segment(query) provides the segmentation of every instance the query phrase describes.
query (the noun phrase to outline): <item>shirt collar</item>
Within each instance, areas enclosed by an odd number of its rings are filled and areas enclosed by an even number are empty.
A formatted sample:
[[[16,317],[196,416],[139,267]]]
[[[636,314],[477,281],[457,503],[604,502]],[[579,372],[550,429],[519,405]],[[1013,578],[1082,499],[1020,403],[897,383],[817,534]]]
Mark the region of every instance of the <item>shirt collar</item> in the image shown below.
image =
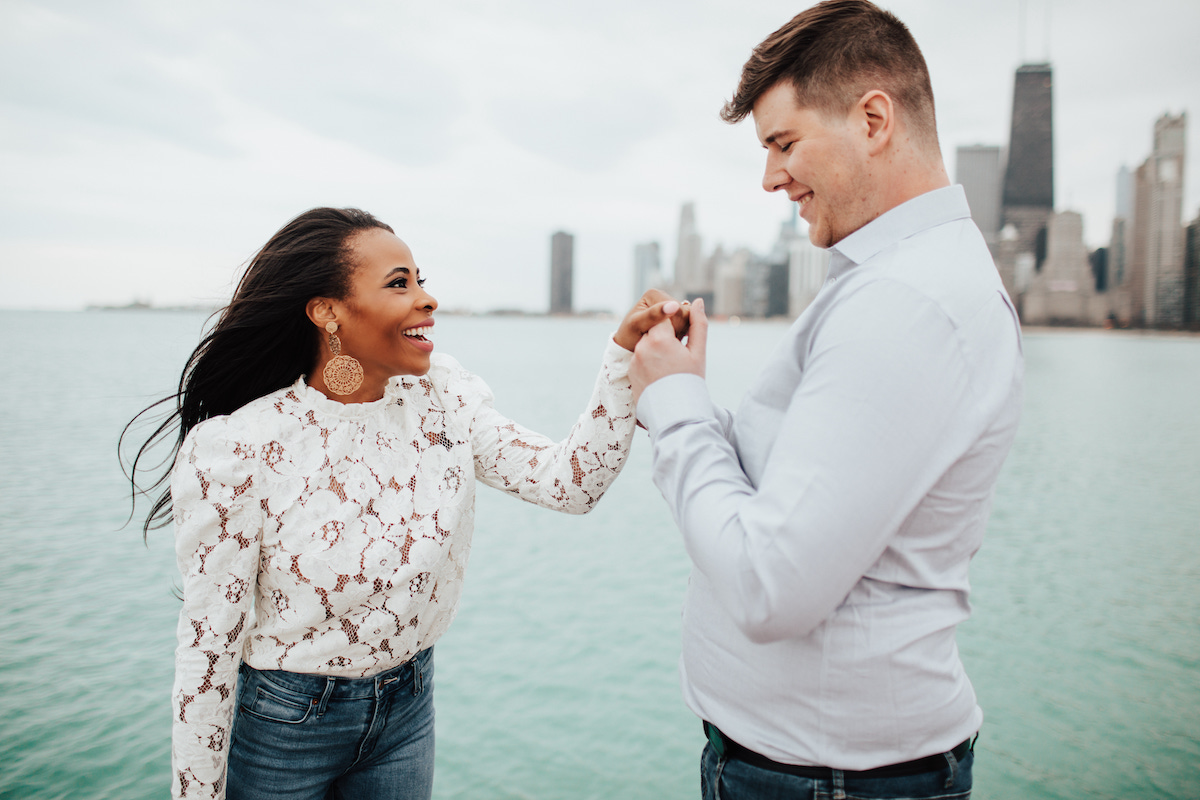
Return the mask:
[[[844,238],[829,249],[834,263],[848,261],[843,268],[862,263],[900,241],[928,229],[956,220],[970,218],[970,212],[962,185],[953,185],[925,193],[896,206]]]

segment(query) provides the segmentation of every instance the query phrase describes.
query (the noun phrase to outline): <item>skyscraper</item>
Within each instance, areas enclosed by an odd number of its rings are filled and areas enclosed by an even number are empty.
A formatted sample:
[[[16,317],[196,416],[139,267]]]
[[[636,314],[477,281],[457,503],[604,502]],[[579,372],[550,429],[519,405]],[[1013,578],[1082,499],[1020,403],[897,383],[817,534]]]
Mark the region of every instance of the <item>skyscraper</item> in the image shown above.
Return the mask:
[[[659,242],[649,242],[635,245],[634,252],[634,302],[636,303],[648,289],[662,287],[663,280],[661,270]]]
[[[1200,212],[1195,219],[1187,225],[1185,231],[1184,280],[1184,327],[1193,330],[1200,330]]]
[[[1032,261],[1035,271],[1040,269],[1046,255],[1047,226],[1054,207],[1052,69],[1048,63],[1021,65],[1015,74],[1010,138],[1002,194],[1001,228],[1010,227],[1011,244],[1005,248],[1006,257],[997,261],[1006,289],[1020,307],[1017,264]]]
[[[560,231],[553,234],[551,244],[551,269],[550,314],[568,314],[573,312],[573,250],[574,236],[568,233]]]
[[[711,297],[713,276],[705,276],[700,236],[696,229],[694,203],[684,203],[681,209],[676,257],[674,268],[674,283],[678,294],[689,298],[707,294]]]
[[[1123,166],[1118,170],[1116,185],[1116,206],[1108,252],[1108,277],[1107,286],[1111,289],[1126,287],[1126,276],[1129,260],[1129,225],[1133,215],[1134,201],[1134,176],[1127,167]]]
[[[793,317],[799,316],[813,301],[823,285],[827,276],[830,257],[830,251],[814,246],[807,236],[801,236],[792,241],[789,248],[789,315]]]
[[[989,244],[994,242],[1000,229],[1001,209],[1001,147],[993,145],[958,146],[956,153],[955,182],[963,186],[972,217]]]
[[[1151,184],[1150,174],[1151,162],[1148,158],[1133,172],[1133,210],[1126,234],[1126,248],[1127,252],[1126,277],[1130,298],[1130,322],[1137,327],[1147,324],[1146,311],[1146,299],[1147,273],[1146,262],[1148,250]]]
[[[1145,266],[1145,321],[1148,326],[1163,327],[1180,327],[1184,320],[1184,247],[1182,221],[1182,209],[1186,131],[1186,114],[1175,116],[1165,114],[1156,121],[1154,131],[1154,148],[1147,162],[1146,179],[1148,183],[1148,209]],[[1142,224],[1143,220],[1137,220],[1135,224]]]
[[[1127,219],[1131,218],[1133,211],[1133,176],[1129,168],[1123,165],[1118,170],[1116,184],[1116,216]]]
[[[1033,276],[1024,295],[1023,321],[1030,324],[1057,324],[1080,325],[1099,322],[1093,318],[1092,299],[1095,295],[1095,280],[1087,248],[1083,240],[1083,218],[1078,212],[1066,211],[1049,216],[1046,238],[1046,255],[1042,270]]]
[[[718,317],[742,316],[745,312],[746,268],[752,254],[745,248],[741,248],[728,255],[719,244],[709,258],[713,265],[714,279],[713,298],[711,304],[706,302],[706,309],[712,308],[712,314]]]
[[[1052,209],[1054,205],[1053,167],[1052,70],[1050,64],[1027,64],[1018,68],[1015,76],[1008,163],[1006,168],[1003,192],[1003,205],[1006,210],[1028,207],[1042,209]]]
[[[1129,288],[1132,323],[1152,327],[1181,327],[1185,320],[1184,241],[1182,210],[1186,124],[1186,115],[1165,114],[1155,122],[1153,152],[1135,171],[1133,214],[1127,237],[1127,257],[1126,280]]]

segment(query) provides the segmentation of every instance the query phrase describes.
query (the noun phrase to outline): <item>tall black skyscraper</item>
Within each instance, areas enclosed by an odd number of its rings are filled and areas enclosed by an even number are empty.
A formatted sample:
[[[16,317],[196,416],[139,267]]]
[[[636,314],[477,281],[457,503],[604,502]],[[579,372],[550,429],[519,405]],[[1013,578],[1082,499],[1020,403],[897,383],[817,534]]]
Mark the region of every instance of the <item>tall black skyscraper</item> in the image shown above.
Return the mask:
[[[553,234],[551,245],[551,273],[550,314],[570,314],[573,310],[573,235],[561,231]]]
[[[1018,68],[1015,77],[1011,129],[1002,195],[1001,227],[1008,228],[1009,243],[1005,247],[1005,257],[996,259],[1006,288],[1019,307],[1022,284],[1045,260],[1048,221],[1054,210],[1053,157],[1052,70],[1050,64],[1027,64]]]
[[[1050,64],[1028,64],[1020,67],[1015,75],[1011,128],[1008,159],[1003,190],[1004,209],[1031,208],[1054,210],[1053,164],[1052,73]]]

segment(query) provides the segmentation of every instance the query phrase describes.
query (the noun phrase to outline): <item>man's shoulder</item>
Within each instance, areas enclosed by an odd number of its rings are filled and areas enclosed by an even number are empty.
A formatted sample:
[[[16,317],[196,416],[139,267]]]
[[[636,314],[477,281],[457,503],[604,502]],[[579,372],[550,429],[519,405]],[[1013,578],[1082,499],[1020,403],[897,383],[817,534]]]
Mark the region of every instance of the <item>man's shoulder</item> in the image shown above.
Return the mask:
[[[1001,281],[987,246],[974,223],[969,220],[954,220],[919,232],[900,240],[850,271],[848,288],[861,289],[871,285],[884,294],[890,289],[894,294],[892,304],[931,302],[953,318],[992,299],[997,291],[1003,291]]]

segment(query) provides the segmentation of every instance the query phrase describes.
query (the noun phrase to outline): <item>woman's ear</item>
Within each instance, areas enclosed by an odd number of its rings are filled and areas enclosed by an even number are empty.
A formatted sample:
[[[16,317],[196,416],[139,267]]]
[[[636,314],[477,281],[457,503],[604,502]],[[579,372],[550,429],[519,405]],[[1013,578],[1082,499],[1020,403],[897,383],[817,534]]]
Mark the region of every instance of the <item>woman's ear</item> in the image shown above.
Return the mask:
[[[332,322],[336,322],[336,312],[330,299],[318,297],[310,300],[306,305],[306,313],[309,319],[319,328],[324,330],[327,323]]]

